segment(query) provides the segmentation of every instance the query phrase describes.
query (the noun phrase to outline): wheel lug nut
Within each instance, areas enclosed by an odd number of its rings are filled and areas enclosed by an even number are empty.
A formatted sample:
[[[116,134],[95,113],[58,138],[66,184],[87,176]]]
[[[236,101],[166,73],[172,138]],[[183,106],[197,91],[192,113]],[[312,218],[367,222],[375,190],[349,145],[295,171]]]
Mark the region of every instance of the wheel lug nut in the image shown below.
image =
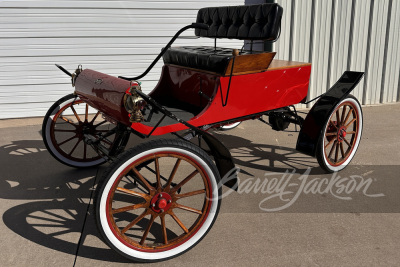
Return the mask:
[[[152,205],[154,208],[156,206],[154,202]]]
[[[162,214],[164,211],[163,209],[160,210]]]
[[[160,199],[162,196],[161,192],[159,195]]]
[[[171,203],[171,200],[168,200],[168,203]]]

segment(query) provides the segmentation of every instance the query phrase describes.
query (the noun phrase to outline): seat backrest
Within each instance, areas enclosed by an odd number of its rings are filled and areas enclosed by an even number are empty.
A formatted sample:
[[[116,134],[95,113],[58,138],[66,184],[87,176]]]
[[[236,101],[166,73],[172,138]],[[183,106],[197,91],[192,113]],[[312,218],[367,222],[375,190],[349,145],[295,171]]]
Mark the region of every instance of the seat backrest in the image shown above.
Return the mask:
[[[275,40],[279,34],[283,9],[278,4],[275,3],[271,4],[265,4],[251,5],[235,6],[215,7],[203,8],[198,11],[196,23],[203,23],[209,25],[209,30],[197,29],[195,31],[195,35],[200,37],[223,38],[249,40]]]

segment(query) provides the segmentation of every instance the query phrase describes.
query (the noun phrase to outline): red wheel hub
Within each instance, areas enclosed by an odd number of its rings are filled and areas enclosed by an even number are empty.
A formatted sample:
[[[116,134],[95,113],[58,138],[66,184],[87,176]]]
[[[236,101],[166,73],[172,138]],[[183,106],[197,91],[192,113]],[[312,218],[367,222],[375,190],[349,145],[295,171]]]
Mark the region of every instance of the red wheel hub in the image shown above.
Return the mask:
[[[347,133],[346,132],[346,128],[343,126],[339,128],[337,136],[338,142],[342,142],[344,139]]]
[[[160,192],[155,195],[154,196],[151,201],[150,204],[151,209],[156,212],[159,213],[161,213],[167,211],[170,207],[172,203],[172,198],[169,194],[164,192]]]

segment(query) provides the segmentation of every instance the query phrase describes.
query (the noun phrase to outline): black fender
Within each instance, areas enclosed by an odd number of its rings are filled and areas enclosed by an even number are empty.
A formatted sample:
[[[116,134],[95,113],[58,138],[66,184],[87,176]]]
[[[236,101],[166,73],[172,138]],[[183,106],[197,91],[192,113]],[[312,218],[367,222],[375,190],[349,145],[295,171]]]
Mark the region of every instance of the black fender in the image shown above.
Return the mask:
[[[230,152],[226,146],[220,141],[215,137],[209,133],[205,131],[201,131],[201,136],[208,146],[213,156],[218,170],[220,174],[222,184],[236,191],[238,187],[237,170]]]
[[[351,92],[363,77],[365,73],[361,72],[345,71],[339,79],[326,93],[321,96],[308,113],[299,133],[297,141],[296,150],[305,154],[315,157],[317,144],[322,133],[326,122],[337,105],[341,101]]]

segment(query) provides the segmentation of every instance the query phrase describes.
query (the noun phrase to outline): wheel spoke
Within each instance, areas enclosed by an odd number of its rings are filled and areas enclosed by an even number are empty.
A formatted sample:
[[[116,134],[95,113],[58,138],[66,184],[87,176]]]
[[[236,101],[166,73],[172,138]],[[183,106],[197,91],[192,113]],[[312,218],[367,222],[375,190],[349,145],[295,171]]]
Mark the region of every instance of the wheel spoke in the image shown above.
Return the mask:
[[[358,119],[354,118],[345,126],[346,129]]]
[[[182,160],[178,158],[175,164],[168,180],[167,183],[164,188],[169,189],[169,188],[176,173],[178,168],[181,161]]]
[[[148,214],[148,212],[146,209],[145,211],[130,223],[123,229],[121,231],[122,235],[123,234],[135,225]]]
[[[338,128],[332,121],[332,120],[329,121],[331,124],[332,125],[338,130]]]
[[[345,115],[347,106],[345,104],[343,107],[341,119],[341,125],[343,125]]]
[[[91,124],[93,124],[96,119],[100,113],[100,111],[98,111],[92,119],[90,123]]]
[[[54,132],[71,132],[76,133],[76,130],[70,130],[58,129],[54,129]]]
[[[139,173],[135,167],[132,167],[132,171],[133,171],[135,175],[136,176],[132,178],[136,178],[135,177],[139,179],[142,183],[149,191],[150,192],[155,190],[154,187],[152,187],[146,179]]]
[[[88,104],[86,104],[85,111],[85,122],[88,122]]]
[[[196,195],[203,194],[207,192],[203,189],[199,190],[198,190],[182,194],[177,194],[174,196],[178,199],[189,197]]]
[[[78,145],[78,144],[83,140],[79,138],[77,142],[68,155],[71,156],[73,152],[74,152]]]
[[[160,216],[162,229],[163,238],[164,240],[164,244],[168,244],[167,232],[166,229],[165,216],[164,214]]]
[[[140,245],[143,245],[151,228],[152,225],[156,217],[155,215],[151,215],[151,217],[150,222],[149,222],[147,227],[144,233],[140,242]]]
[[[340,147],[342,158],[345,158],[344,147],[343,149],[343,144],[341,141],[340,146]]]
[[[333,137],[326,146],[325,144],[325,149],[329,147],[332,143],[336,141],[335,137],[334,139]]]
[[[106,120],[103,121],[93,126],[96,128],[103,124],[107,122]]]
[[[62,142],[57,144],[59,146],[60,146],[78,137],[76,136],[78,135],[75,135],[67,139]]]
[[[160,174],[159,164],[158,157],[156,157],[155,160],[155,169],[156,173],[157,185],[157,189],[161,189],[161,185]]]
[[[341,124],[339,110],[338,108],[336,111],[337,125],[340,126]]]
[[[202,211],[196,209],[183,205],[176,203],[175,208],[177,208],[191,212],[196,213],[201,215],[202,213]]]
[[[175,214],[172,210],[169,213],[171,216],[175,221],[182,229],[185,233],[189,233],[188,229],[184,226],[184,225]]]
[[[335,162],[338,162],[338,158],[339,148],[339,142],[336,143],[335,158]]]
[[[123,188],[121,187],[117,187],[117,191],[123,192],[127,194],[143,198],[147,200],[149,200],[151,197],[149,195],[142,193],[137,192],[132,190]]]
[[[355,134],[357,132],[355,131],[346,131],[346,134]]]
[[[71,105],[70,107],[78,121],[81,122],[81,120],[76,111],[74,107]]]
[[[333,152],[335,147],[336,147],[336,142],[337,142],[335,139],[332,147],[329,153],[328,158],[330,158]]]
[[[171,191],[169,192],[174,193],[179,189],[191,179],[197,174],[200,172],[197,169],[194,171],[188,176],[177,185],[173,187]]]
[[[120,213],[123,212],[137,209],[142,208],[146,208],[147,206],[147,202],[143,202],[145,203],[141,203],[137,204],[124,207],[116,209],[114,209],[112,210],[112,214]]]
[[[331,133],[326,133],[325,136],[334,136],[338,134],[335,132],[329,132]]]
[[[343,125],[347,125],[346,124],[349,118],[351,113],[352,113],[352,109],[350,106],[349,111],[343,123]]]
[[[70,120],[66,118],[61,115],[58,117],[60,118],[71,125],[75,127],[76,127],[78,126],[74,124],[73,121]]]
[[[346,139],[345,137],[344,140],[349,147],[353,147],[352,146]]]

